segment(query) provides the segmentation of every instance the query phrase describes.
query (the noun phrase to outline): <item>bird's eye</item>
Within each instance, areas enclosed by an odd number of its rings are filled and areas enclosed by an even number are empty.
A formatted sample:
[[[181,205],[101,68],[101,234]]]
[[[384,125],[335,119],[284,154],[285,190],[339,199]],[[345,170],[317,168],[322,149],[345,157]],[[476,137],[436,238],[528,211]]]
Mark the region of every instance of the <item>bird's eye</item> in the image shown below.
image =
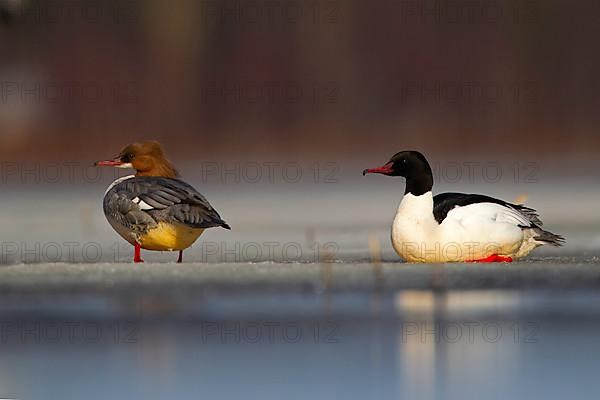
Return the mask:
[[[131,162],[134,156],[130,153],[128,153],[121,156],[121,161],[127,163]]]

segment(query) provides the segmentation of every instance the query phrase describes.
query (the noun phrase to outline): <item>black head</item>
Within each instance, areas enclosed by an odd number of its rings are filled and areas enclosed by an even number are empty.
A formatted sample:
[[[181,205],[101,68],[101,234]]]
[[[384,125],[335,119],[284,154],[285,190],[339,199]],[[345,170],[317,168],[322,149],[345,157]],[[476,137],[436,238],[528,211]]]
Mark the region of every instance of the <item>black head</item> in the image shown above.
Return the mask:
[[[406,188],[405,193],[411,193],[417,196],[425,193],[431,191],[433,184],[433,175],[429,164],[424,156],[420,152],[414,151],[401,151],[393,156],[386,164],[381,167],[363,170],[363,175],[370,173],[377,173],[390,176],[400,176],[406,178]]]

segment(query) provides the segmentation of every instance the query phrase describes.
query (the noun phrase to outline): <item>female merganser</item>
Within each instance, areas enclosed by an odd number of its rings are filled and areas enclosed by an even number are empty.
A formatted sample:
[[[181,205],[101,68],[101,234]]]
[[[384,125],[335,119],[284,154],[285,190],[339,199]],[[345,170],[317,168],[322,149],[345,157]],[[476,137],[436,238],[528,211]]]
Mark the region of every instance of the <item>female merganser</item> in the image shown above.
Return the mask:
[[[513,258],[524,257],[537,247],[546,244],[561,246],[565,238],[539,228],[543,225],[536,211],[531,208],[478,194],[447,193],[432,196],[433,177],[430,165],[422,154],[416,151],[403,151],[394,155],[383,167],[364,169],[363,174],[376,173],[392,176],[400,176],[406,178],[406,187],[404,196],[399,206],[393,222],[391,234],[392,244],[396,252],[407,262],[456,262],[463,261],[486,262],[511,262]]]
[[[178,179],[178,173],[170,162],[165,158],[161,145],[154,140],[127,145],[114,160],[96,162],[96,166],[109,166],[135,169],[136,174],[117,179],[106,190],[103,205],[105,216],[112,227],[126,240],[134,246],[134,262],[144,262],[141,258],[141,249],[164,251],[179,250],[178,264],[182,262],[183,250],[191,246],[206,228],[217,227],[230,228],[204,197],[190,185]]]

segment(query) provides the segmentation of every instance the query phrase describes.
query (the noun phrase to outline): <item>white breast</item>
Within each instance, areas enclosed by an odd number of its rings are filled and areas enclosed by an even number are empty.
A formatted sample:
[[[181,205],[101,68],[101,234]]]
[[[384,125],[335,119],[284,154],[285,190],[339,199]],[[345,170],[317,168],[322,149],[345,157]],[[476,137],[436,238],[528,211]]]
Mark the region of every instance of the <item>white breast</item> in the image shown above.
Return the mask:
[[[104,194],[106,196],[107,193],[113,188],[120,183],[124,181],[135,177],[135,175],[128,175],[130,176],[125,176],[117,179],[113,182],[109,186],[106,190]]]
[[[439,224],[435,220],[433,214],[433,196],[431,191],[419,196],[415,196],[411,193],[405,194],[399,206],[392,225],[392,244],[397,253],[403,258],[408,261],[425,261],[421,255],[423,247],[428,248],[432,243],[439,242],[438,233]]]

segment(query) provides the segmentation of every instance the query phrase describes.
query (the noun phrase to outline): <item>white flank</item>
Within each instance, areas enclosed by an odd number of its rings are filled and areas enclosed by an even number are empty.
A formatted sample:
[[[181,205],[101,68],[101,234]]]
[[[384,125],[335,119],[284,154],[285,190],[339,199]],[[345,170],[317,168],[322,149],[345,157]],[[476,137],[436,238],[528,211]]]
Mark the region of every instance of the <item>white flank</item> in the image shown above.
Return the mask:
[[[539,245],[533,238],[533,230],[525,228],[531,226],[531,222],[517,210],[494,203],[477,203],[450,210],[442,223],[438,224],[433,215],[433,197],[431,191],[419,196],[406,194],[399,206],[392,227],[392,244],[397,253],[408,262],[441,262],[464,261],[481,259],[493,254],[514,257],[522,257]]]

